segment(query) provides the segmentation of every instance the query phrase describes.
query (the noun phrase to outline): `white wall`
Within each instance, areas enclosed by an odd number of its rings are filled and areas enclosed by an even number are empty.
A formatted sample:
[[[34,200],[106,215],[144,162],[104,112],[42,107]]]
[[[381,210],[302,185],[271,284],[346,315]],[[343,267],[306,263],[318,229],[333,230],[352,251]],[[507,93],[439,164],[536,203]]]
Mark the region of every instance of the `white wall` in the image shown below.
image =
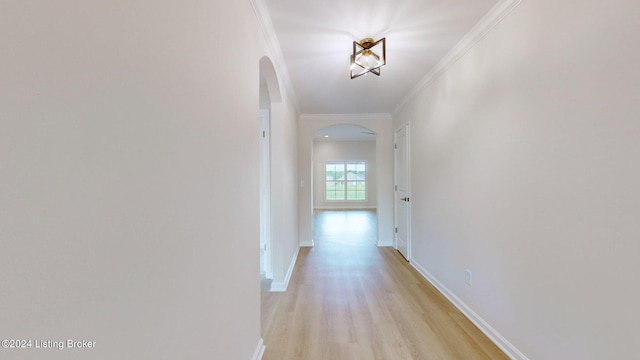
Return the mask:
[[[375,141],[331,141],[315,140],[313,144],[314,184],[314,194],[313,198],[314,208],[319,209],[375,209],[377,196],[376,143]],[[327,201],[325,195],[326,191],[325,172],[325,164],[331,161],[365,161],[367,166],[366,185],[366,201]]]
[[[268,133],[269,138],[270,194],[269,214],[270,226],[270,248],[266,255],[270,257],[272,273],[271,291],[285,291],[287,287],[297,256],[299,248],[297,216],[297,112],[292,100],[284,89],[282,76],[279,76],[271,59],[276,57],[271,54],[260,59],[260,106],[262,110],[269,109],[270,120]],[[259,18],[263,24],[269,20],[262,17],[265,12],[259,12]],[[263,33],[265,40],[270,32],[266,30]],[[264,4],[257,2],[253,4],[259,7]],[[278,50],[270,48],[270,52]]]
[[[52,2],[3,1],[0,5],[0,167],[0,310],[0,332],[4,338],[57,340],[78,339],[97,341],[96,349],[79,351],[15,350],[0,349],[2,359],[251,359],[260,340],[258,154],[259,59],[268,52],[250,3],[198,1],[157,3],[153,1],[120,2],[63,0]],[[295,117],[286,99],[281,106],[294,125],[284,122],[282,132],[295,133]],[[290,218],[296,214],[295,190],[284,195]],[[282,173],[295,179],[291,155]],[[295,134],[292,142],[285,151],[295,148]]]
[[[484,319],[526,356],[532,359],[618,359],[637,357],[640,292],[636,275],[640,273],[638,229],[640,214],[640,120],[639,73],[640,53],[639,4],[635,1],[537,1],[525,1],[438,79],[394,115],[395,125],[411,120],[413,261]],[[473,270],[473,287],[465,285],[465,268]]]
[[[393,242],[393,141],[392,122],[389,115],[344,115],[340,114],[332,115],[312,115],[307,114],[299,116],[298,131],[298,209],[299,233],[301,246],[312,246],[313,242],[312,235],[312,213],[313,209],[312,196],[312,185],[311,180],[313,176],[312,161],[313,133],[320,129],[339,124],[346,124],[362,126],[376,133],[376,149],[377,185],[376,194],[378,225],[378,236],[377,245],[382,246],[392,246]]]
[[[292,272],[300,245],[298,233],[297,192],[297,115],[291,106],[286,107],[286,98],[284,103],[272,103],[271,114],[271,234],[272,249],[273,280],[271,289],[275,291],[285,291]]]

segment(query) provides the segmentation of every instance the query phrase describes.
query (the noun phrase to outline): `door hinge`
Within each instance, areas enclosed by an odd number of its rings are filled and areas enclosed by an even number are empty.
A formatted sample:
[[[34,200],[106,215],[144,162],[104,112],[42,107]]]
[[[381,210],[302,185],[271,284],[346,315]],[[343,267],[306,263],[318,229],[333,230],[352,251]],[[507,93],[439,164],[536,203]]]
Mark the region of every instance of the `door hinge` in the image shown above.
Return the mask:
[[[397,149],[397,144],[394,144],[394,149]]]
[[[263,138],[266,138],[266,131],[263,131],[262,134]]]
[[[395,186],[395,190],[396,192],[398,188],[396,184]]]
[[[397,226],[395,229],[395,233],[398,233],[398,229]]]

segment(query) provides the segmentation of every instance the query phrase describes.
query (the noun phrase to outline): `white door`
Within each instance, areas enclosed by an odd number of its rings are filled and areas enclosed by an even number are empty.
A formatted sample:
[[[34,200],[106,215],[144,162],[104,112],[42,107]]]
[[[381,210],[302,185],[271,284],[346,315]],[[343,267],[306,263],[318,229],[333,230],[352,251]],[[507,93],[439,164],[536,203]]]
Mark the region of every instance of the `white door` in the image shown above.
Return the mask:
[[[270,115],[269,110],[260,110],[260,166],[260,257],[261,271],[267,279],[273,279],[273,274],[271,260],[271,247],[270,236],[271,232],[270,205]]]
[[[394,164],[395,180],[395,242],[396,248],[409,262],[410,258],[410,206],[409,183],[409,166],[408,135],[409,125],[406,125],[395,131],[395,160]]]

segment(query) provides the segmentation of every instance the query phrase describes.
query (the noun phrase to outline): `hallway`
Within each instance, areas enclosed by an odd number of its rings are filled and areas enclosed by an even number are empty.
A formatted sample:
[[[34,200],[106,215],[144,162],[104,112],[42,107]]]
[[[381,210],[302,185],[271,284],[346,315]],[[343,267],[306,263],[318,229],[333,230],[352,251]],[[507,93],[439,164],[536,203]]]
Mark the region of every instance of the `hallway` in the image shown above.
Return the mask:
[[[314,216],[314,248],[301,248],[293,275],[286,293],[269,293],[263,281],[262,300],[262,332],[266,347],[264,360],[354,359],[504,359],[508,358],[392,248],[378,248],[374,245],[376,237],[376,215],[374,211],[353,211],[315,211]]]

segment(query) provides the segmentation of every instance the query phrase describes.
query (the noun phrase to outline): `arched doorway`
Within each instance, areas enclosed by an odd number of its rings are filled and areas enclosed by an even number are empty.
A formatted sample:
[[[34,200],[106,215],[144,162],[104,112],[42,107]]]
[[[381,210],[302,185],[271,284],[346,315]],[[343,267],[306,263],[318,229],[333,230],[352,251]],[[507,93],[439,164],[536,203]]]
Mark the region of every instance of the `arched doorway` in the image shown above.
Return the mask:
[[[273,115],[274,103],[281,103],[281,94],[278,81],[274,67],[270,59],[266,56],[260,59],[259,68],[259,95],[260,147],[260,269],[261,275],[267,279],[273,279],[273,258],[272,235],[271,200],[271,123],[273,120]]]
[[[377,205],[376,166],[376,132],[362,126],[347,124],[339,124],[318,130],[314,133],[313,138],[312,160],[313,164],[313,208],[322,210],[367,209],[375,209]]]
[[[376,166],[375,189],[368,189],[375,192],[375,196],[377,220],[376,246],[393,246],[393,134],[391,117],[387,114],[342,114],[340,115],[300,115],[298,126],[299,145],[298,150],[298,175],[300,186],[298,202],[299,216],[299,234],[301,246],[314,246],[313,233],[313,221],[314,198],[318,196],[315,192],[314,173],[317,167],[313,160],[314,138],[320,135],[323,129],[335,129],[339,130],[344,128],[331,128],[340,125],[358,126],[361,131],[369,131],[375,134],[375,154]]]
[[[349,221],[353,222],[360,217],[366,218],[375,234],[377,226],[377,172],[376,149],[376,133],[370,129],[362,126],[350,124],[337,124],[317,130],[313,135],[312,158],[312,172],[313,236],[316,246],[318,240],[324,238],[319,235],[329,231],[333,232],[346,231],[341,228],[355,224],[346,225]],[[338,219],[352,219],[346,222],[322,221],[322,219]],[[366,237],[370,240],[376,238],[376,235]],[[354,237],[351,241],[358,241]]]

